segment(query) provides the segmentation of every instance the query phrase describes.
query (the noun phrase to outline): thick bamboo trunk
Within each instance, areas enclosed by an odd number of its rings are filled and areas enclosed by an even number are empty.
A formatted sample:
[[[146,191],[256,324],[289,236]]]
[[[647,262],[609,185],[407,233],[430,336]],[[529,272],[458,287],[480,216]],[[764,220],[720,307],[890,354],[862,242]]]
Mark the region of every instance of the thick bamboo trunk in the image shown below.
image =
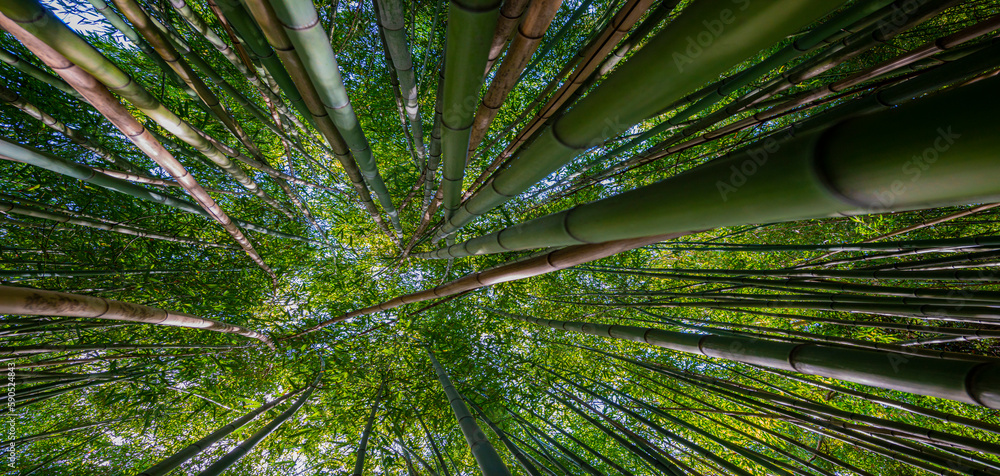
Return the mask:
[[[203,318],[183,313],[96,297],[52,291],[4,286],[0,286],[0,314],[58,316],[93,318],[210,330],[223,333],[236,334],[259,340],[274,349],[274,345],[269,337],[261,333],[243,327]]]
[[[717,3],[694,1],[672,23],[671,28],[664,29],[641,50],[623,64],[572,109],[552,122],[532,145],[512,161],[508,167],[468,200],[435,235],[439,240],[482,214],[524,191],[584,151],[625,131],[737,63],[814,20],[841,3],[833,0],[813,1],[796,0],[747,3],[744,10],[723,9],[731,23],[724,26]],[[705,22],[718,22],[722,32],[712,40],[711,54],[684,55],[688,40],[706,32]]]
[[[562,5],[562,0],[533,0],[524,13],[525,19],[519,25],[501,64],[479,106],[472,124],[468,155],[472,156],[485,136],[493,120],[499,112],[507,96],[517,84],[521,74],[540,43],[556,13]]]
[[[840,121],[781,142],[770,139],[658,183],[527,222],[432,253],[440,257],[490,253],[603,241],[689,229],[803,219],[996,201],[1000,196],[998,184],[984,179],[986,171],[999,170],[992,154],[1000,138],[992,132],[997,118],[992,112],[1000,107],[1000,99],[990,93],[1000,82],[996,77],[876,113]],[[936,164],[915,178],[909,171],[914,156],[923,161],[924,154]],[[794,191],[786,187],[789,182],[797,184]],[[679,203],[698,204],[682,207]]]
[[[441,93],[443,99],[442,134],[442,206],[447,218],[458,208],[466,165],[471,131],[483,81],[483,73],[489,54],[493,36],[491,27],[495,25],[499,14],[500,0],[451,0],[449,9],[444,67],[444,81]]]
[[[492,67],[499,59],[504,52],[508,44],[510,37],[521,20],[521,17],[531,0],[505,0],[501,6],[490,47],[484,74],[485,76]]]

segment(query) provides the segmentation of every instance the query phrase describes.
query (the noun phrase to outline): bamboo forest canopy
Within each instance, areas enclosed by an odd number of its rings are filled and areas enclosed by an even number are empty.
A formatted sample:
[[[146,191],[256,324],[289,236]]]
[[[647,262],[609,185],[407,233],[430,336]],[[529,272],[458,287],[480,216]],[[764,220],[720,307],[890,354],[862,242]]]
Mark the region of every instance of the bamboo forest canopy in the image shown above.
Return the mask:
[[[1000,1],[986,0],[0,0],[0,356],[8,370],[0,436],[3,470],[18,475],[796,475],[1000,475],[1000,42]]]

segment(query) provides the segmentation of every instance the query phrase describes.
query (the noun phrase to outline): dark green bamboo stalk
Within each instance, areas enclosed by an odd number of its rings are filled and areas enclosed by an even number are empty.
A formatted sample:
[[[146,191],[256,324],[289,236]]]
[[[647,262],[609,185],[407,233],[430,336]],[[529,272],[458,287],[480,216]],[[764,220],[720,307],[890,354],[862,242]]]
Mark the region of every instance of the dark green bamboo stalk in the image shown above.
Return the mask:
[[[199,440],[185,447],[137,475],[138,476],[162,476],[188,461],[201,452],[238,429],[244,426],[261,414],[301,392],[304,389],[298,389],[289,392],[275,399],[265,403],[249,413],[220,428]]]
[[[677,351],[754,364],[811,375],[817,375],[918,394],[934,396],[994,408],[1000,406],[1000,399],[994,398],[993,386],[1000,385],[1000,378],[990,376],[1000,372],[1000,364],[993,362],[975,362],[939,359],[917,356],[906,356],[892,352],[842,348],[810,343],[798,344],[776,342],[744,337],[691,334],[640,327],[551,320],[501,313],[506,317],[566,331],[620,339],[631,340]]]
[[[353,472],[353,476],[361,476],[364,471],[365,459],[368,442],[374,423],[384,392],[385,386],[384,380],[379,388],[373,403],[371,412],[363,431],[358,449],[357,456]]]
[[[295,414],[303,404],[308,401],[315,389],[322,371],[319,371],[312,384],[305,388],[300,397],[287,409],[262,428],[246,439],[236,447],[199,474],[199,476],[217,476],[236,463],[265,438]]]
[[[466,406],[462,396],[452,385],[447,373],[437,360],[429,347],[427,350],[429,358],[457,420],[460,428],[484,476],[490,476],[495,475],[510,476],[509,470],[492,445],[485,436]]]
[[[507,437],[506,433],[502,430],[485,414],[484,410],[466,397],[466,400],[479,415],[481,419],[485,422],[507,448],[526,472],[531,476],[541,476],[539,470],[533,465],[525,454]]]
[[[993,110],[1000,108],[1000,99],[991,104],[989,92],[1000,80],[993,78],[872,114],[844,120],[783,142],[766,141],[661,182],[524,223],[432,253],[436,256],[461,256],[611,240],[688,229],[816,218],[838,213],[853,214],[903,210],[977,202],[993,202],[1000,194],[995,184],[982,179],[983,171],[998,166],[990,154],[999,139],[992,131]],[[915,180],[906,164],[925,155],[935,161],[935,165]],[[791,192],[787,183],[800,184]],[[699,205],[678,207],[679,202]],[[774,190],[790,190],[779,194]]]
[[[484,188],[470,198],[439,231],[436,237],[442,238],[514,196],[518,195],[587,149],[623,132],[717,75],[752,54],[773,44],[789,32],[800,28],[841,3],[839,1],[818,1],[775,2],[769,1],[746,3],[741,10],[721,9],[713,2],[693,2],[672,23],[671,27],[662,31],[630,59],[620,66],[598,87],[566,114],[555,120],[526,151],[520,154]],[[727,48],[714,48],[711,55],[684,55],[688,40],[705,31],[705,22],[718,21],[722,31],[713,44],[726,44]],[[725,26],[719,18],[724,11],[731,22]],[[758,22],[768,17],[767,28],[762,28]]]
[[[441,93],[443,99],[442,110],[442,152],[443,170],[441,180],[442,204],[447,218],[451,216],[459,205],[470,140],[470,136],[483,79],[483,74],[493,39],[493,27],[497,21],[501,2],[497,0],[451,0],[448,17],[444,65],[444,81]]]

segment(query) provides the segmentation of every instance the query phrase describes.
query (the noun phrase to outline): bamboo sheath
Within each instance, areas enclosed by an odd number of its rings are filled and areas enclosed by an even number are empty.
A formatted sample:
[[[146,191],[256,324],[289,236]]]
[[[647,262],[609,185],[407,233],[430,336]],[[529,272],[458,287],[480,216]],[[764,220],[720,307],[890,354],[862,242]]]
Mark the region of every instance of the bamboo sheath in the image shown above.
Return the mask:
[[[765,0],[745,4],[745,10],[719,9],[715,2],[695,1],[643,48],[616,70],[572,109],[551,123],[531,146],[516,157],[508,167],[468,200],[435,235],[436,239],[442,238],[480,215],[522,192],[585,150],[623,132],[698,87],[716,77],[723,71],[781,39],[789,31],[793,31],[814,20],[841,3],[833,0],[811,1],[800,0],[786,1]],[[704,18],[720,18],[724,15],[730,22],[717,37],[713,35],[712,47],[688,58],[684,53],[688,40],[706,31]],[[679,54],[688,60],[678,62]]]
[[[462,396],[452,385],[447,373],[437,360],[433,352],[428,348],[428,355],[440,383],[458,422],[460,428],[484,476],[510,476],[510,472],[494,448],[480,428],[465,404]]]
[[[468,154],[470,136],[484,78],[482,73],[487,62],[494,33],[490,28],[495,25],[499,14],[501,0],[451,0],[449,8],[444,63],[444,82],[442,88],[442,175],[440,185],[442,193],[442,207],[447,218],[458,208]]]
[[[178,312],[97,297],[44,290],[6,286],[0,286],[0,314],[58,316],[93,318],[210,330],[223,333],[236,334],[259,340],[274,349],[274,345],[269,337],[261,333],[239,326]]]
[[[762,223],[995,201],[1000,195],[997,185],[983,178],[998,166],[991,153],[998,147],[992,111],[1000,107],[1000,100],[988,92],[1000,82],[994,78],[864,116],[849,118],[779,143],[772,139],[655,184],[523,223],[424,256],[453,257],[612,240],[684,229],[699,229],[750,223]],[[912,156],[921,159],[926,153],[936,165],[914,178]],[[676,208],[680,196],[688,203],[700,203],[697,207]]]

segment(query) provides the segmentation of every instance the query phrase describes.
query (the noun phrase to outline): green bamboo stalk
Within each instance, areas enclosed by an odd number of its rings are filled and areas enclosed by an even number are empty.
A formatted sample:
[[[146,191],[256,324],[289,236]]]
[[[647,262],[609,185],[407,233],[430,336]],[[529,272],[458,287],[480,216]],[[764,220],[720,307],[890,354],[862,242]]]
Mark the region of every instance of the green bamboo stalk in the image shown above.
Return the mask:
[[[327,113],[331,116],[351,151],[361,171],[392,223],[398,237],[403,236],[398,214],[378,169],[368,141],[361,127],[341,78],[339,66],[329,40],[319,21],[317,13],[312,3],[300,0],[272,0],[273,11],[298,55]],[[263,8],[250,8],[259,24]]]
[[[275,399],[265,403],[249,413],[220,428],[199,440],[185,447],[137,475],[138,476],[162,476],[188,461],[201,452],[253,420],[258,416],[304,390],[298,389],[286,393]]]
[[[391,67],[395,69],[398,79],[410,131],[413,138],[413,147],[418,160],[417,167],[423,169],[426,158],[426,151],[424,146],[423,127],[419,110],[418,89],[414,72],[411,52],[408,46],[407,41],[404,20],[404,6],[402,0],[377,0],[378,23],[384,35],[389,55],[391,59]]]
[[[662,474],[678,476],[683,476],[685,473],[665,459],[657,456],[655,451],[647,445],[641,443],[637,440],[623,437],[598,421],[583,410],[565,399],[558,397],[554,393],[546,391],[550,397],[584,418],[588,422],[609,436],[621,446],[640,459],[651,465]],[[567,393],[563,393],[579,404],[586,407],[599,416],[606,419],[611,419],[587,404],[574,395]]]
[[[243,346],[223,345],[173,345],[167,344],[145,345],[121,344],[87,344],[83,345],[48,345],[14,346],[0,347],[0,356],[19,356],[61,352],[78,352],[83,351],[87,352],[96,351],[119,350],[150,350],[173,349],[233,349],[242,347]]]
[[[36,289],[0,286],[0,314],[58,316],[93,318],[210,330],[223,333],[236,334],[259,340],[274,349],[274,345],[270,338],[264,334],[243,327],[209,319],[202,318],[188,314],[97,297]]]
[[[202,207],[190,202],[143,188],[129,182],[98,173],[94,170],[82,165],[69,162],[63,159],[27,146],[13,144],[0,139],[0,155],[14,161],[22,162],[60,174],[88,182],[117,192],[124,193],[142,200],[158,203],[212,219],[217,217]],[[248,230],[282,238],[301,241],[321,246],[328,246],[320,242],[277,231],[237,219],[235,223]]]
[[[238,30],[243,37],[256,52],[266,54],[268,62],[275,63],[275,69],[284,64],[289,70],[282,70],[287,78],[290,74],[296,78],[294,83],[289,76],[288,86],[302,99],[302,105],[317,128],[331,146],[335,156],[345,170],[363,205],[378,227],[394,241],[398,241],[397,236],[391,233],[378,211],[372,200],[362,172],[351,153],[351,149],[331,117],[310,78],[309,74],[284,29],[279,22],[271,6],[264,2],[256,2],[248,5],[252,11],[252,17],[237,0],[221,0],[220,5],[228,20],[232,22],[234,27],[243,24]],[[277,56],[268,43],[275,45]]]
[[[1000,106],[987,92],[1000,81],[991,79],[914,101],[878,113],[843,120],[783,142],[767,141],[658,183],[527,222],[438,251],[434,256],[459,256],[612,240],[677,230],[815,218],[838,214],[853,214],[903,210],[976,202],[994,202],[1000,192],[994,185],[982,179],[984,171],[996,166],[989,152],[995,148],[996,135],[990,132],[996,119],[991,112]],[[920,177],[917,187],[906,165],[914,155],[921,159],[926,152],[937,163]],[[793,182],[801,185],[788,194],[773,193]],[[700,206],[677,208],[676,203],[696,203]],[[741,168],[754,171],[748,176]]]
[[[199,134],[185,121],[161,104],[156,98],[69,28],[36,0],[22,1],[7,0],[0,3],[0,10],[23,29],[43,42],[133,104],[137,108],[167,130],[203,154],[248,190],[276,209],[283,210],[282,206],[269,197],[246,173],[212,145],[211,141]]]
[[[447,373],[437,360],[431,350],[427,348],[429,358],[457,420],[460,428],[484,476],[490,476],[494,475],[509,476],[510,472],[490,442],[485,436],[466,406],[462,396],[452,385]]]
[[[193,245],[231,249],[236,249],[235,245],[225,245],[172,235],[168,235],[107,220],[99,219],[68,210],[54,207],[43,209],[13,203],[0,199],[0,211],[39,218],[47,220],[98,229],[145,238]]]
[[[54,278],[79,278],[99,276],[157,275],[183,274],[200,273],[208,273],[232,271],[243,271],[246,269],[240,268],[232,268],[230,269],[209,269],[187,270],[159,270],[155,269],[145,270],[79,270],[75,269],[63,270],[28,270],[22,271],[0,270],[0,278],[5,280],[14,282],[29,279]]]
[[[487,416],[482,408],[477,405],[469,398],[464,399],[470,404],[480,417],[490,428],[494,432],[504,445],[511,453],[529,476],[541,476],[539,470],[533,465],[525,454],[507,437],[506,433],[502,430]]]
[[[0,99],[20,110],[27,115],[41,122],[50,128],[60,133],[75,143],[105,160],[125,170],[136,172],[141,170],[118,155],[109,151],[79,131],[68,126],[24,99],[15,92],[0,84]]]
[[[265,438],[294,415],[311,397],[317,385],[322,374],[322,369],[316,376],[313,382],[303,391],[301,396],[287,409],[262,428],[242,442],[236,447],[203,471],[198,476],[217,476],[236,463]]]
[[[1000,400],[991,395],[999,395],[991,388],[1000,383],[1000,379],[988,376],[1000,371],[1000,365],[993,363],[938,359],[916,356],[906,356],[892,352],[842,348],[810,343],[800,344],[772,342],[754,338],[684,333],[639,327],[550,320],[502,313],[507,317],[561,330],[646,343],[680,352],[756,364],[800,373],[834,378],[923,395],[928,395],[992,408],[1000,406]]]
[[[728,68],[760,50],[773,44],[787,34],[816,19],[840,3],[835,1],[795,1],[791,3],[771,1],[746,3],[743,10],[721,9],[713,2],[693,2],[672,23],[671,27],[662,31],[630,59],[620,66],[591,93],[566,114],[555,120],[531,146],[517,157],[485,187],[471,197],[439,231],[435,238],[442,238],[480,215],[522,192],[585,150],[621,133],[681,97],[688,91],[700,86]],[[717,37],[713,36],[713,44],[723,43],[732,47],[710,49],[714,54],[684,55],[688,40],[706,32],[705,22],[716,22],[723,30]],[[727,26],[721,18],[723,13],[730,22]],[[764,21],[769,25],[762,28],[757,21]]]
[[[441,181],[442,205],[448,218],[458,209],[469,148],[471,128],[473,124],[480,91],[484,79],[482,73],[487,62],[493,37],[492,27],[496,24],[501,2],[497,0],[452,0],[449,6],[444,65],[444,81],[441,93],[443,99],[442,112],[442,154],[443,168]]]
[[[353,476],[361,476],[364,471],[365,459],[368,442],[381,401],[384,394],[385,384],[384,380],[379,388],[373,403],[371,412],[368,419],[362,434],[357,452],[357,456],[353,472]]]
[[[26,60],[22,59],[10,52],[4,49],[0,49],[0,61],[9,65],[32,77],[49,85],[81,101],[86,101],[79,93],[64,81],[58,77],[51,74],[34,65]]]

